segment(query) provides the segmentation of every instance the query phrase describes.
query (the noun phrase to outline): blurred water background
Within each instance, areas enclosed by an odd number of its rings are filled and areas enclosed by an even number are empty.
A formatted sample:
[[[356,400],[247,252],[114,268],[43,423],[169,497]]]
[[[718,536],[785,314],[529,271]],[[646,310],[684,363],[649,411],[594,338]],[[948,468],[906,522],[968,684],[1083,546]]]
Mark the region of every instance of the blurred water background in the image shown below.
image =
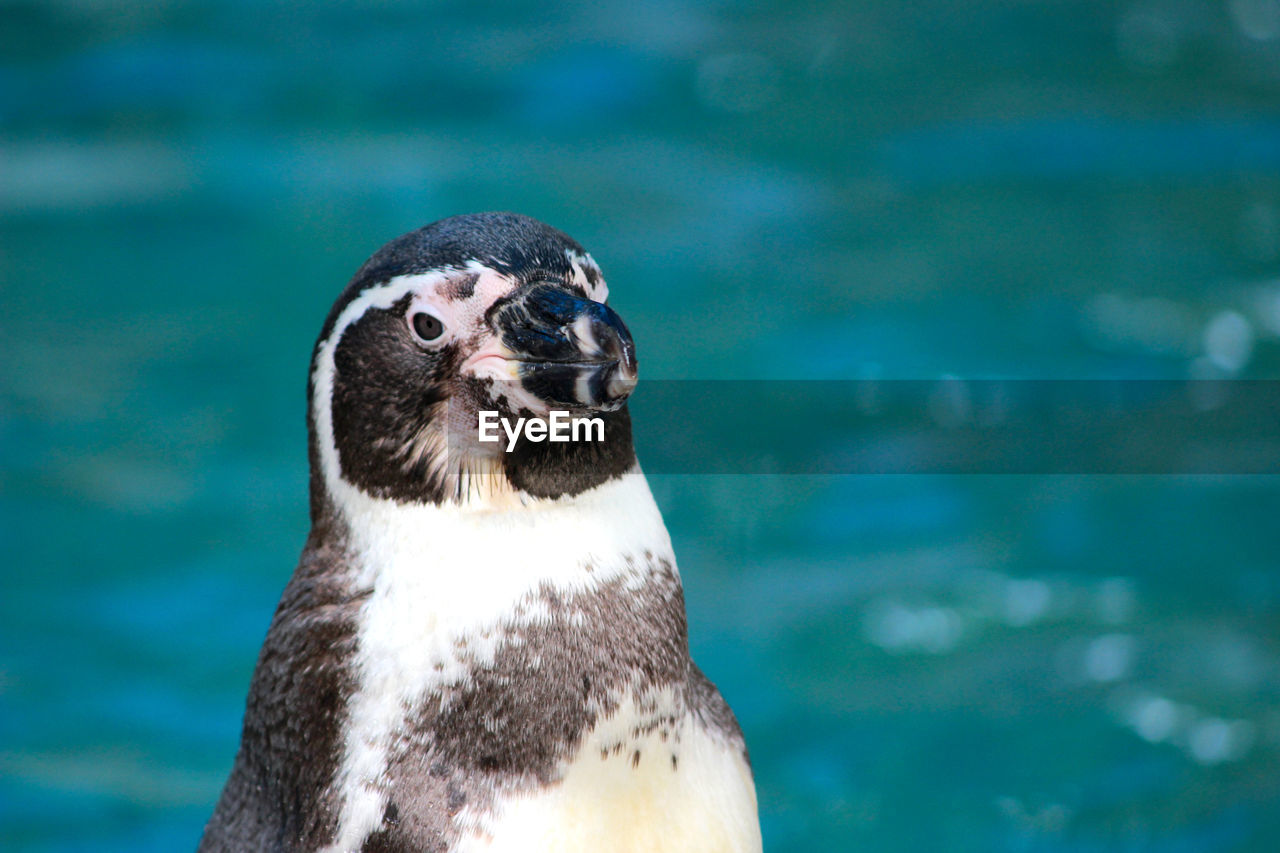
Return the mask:
[[[569,231],[596,255],[638,344],[645,379],[1278,378],[1280,373],[1280,3],[1270,0],[671,3],[485,3],[4,0],[0,5],[0,556],[0,848],[31,851],[192,849],[229,768],[254,655],[306,532],[304,389],[310,346],[332,299],[364,258],[389,238],[444,215],[492,208],[522,211]],[[1280,480],[1262,476],[770,476],[674,474],[651,477],[685,573],[694,653],[737,710],[752,750],[767,848],[773,850],[1121,851],[1277,851],[1280,838]]]

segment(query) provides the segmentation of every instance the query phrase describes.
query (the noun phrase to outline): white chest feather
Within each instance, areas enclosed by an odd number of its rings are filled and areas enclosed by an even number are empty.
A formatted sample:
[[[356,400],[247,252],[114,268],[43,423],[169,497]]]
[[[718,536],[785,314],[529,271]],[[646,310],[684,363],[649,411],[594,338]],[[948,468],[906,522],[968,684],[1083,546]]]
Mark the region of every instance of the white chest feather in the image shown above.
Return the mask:
[[[361,610],[355,666],[358,687],[350,703],[343,757],[336,782],[341,804],[338,836],[331,851],[355,850],[381,824],[386,799],[383,793],[389,752],[408,711],[434,689],[464,680],[471,666],[489,664],[502,638],[497,626],[538,622],[542,617],[535,593],[546,587],[562,593],[588,592],[608,582],[643,582],[635,567],[649,558],[674,562],[668,535],[642,475],[637,473],[605,484],[570,501],[550,501],[500,510],[479,511],[450,506],[405,506],[373,499],[352,488],[340,497],[351,529],[350,551],[358,568],[354,588],[372,590]]]
[[[458,816],[469,831],[456,848],[457,853],[526,853],[530,851],[637,853],[751,853],[762,850],[755,792],[750,770],[738,749],[706,731],[687,715],[665,739],[656,731],[639,738],[626,738],[642,715],[633,703],[626,703],[611,717],[600,722],[568,765],[561,783],[534,793],[509,796],[483,816]],[[620,735],[627,746],[616,750]]]

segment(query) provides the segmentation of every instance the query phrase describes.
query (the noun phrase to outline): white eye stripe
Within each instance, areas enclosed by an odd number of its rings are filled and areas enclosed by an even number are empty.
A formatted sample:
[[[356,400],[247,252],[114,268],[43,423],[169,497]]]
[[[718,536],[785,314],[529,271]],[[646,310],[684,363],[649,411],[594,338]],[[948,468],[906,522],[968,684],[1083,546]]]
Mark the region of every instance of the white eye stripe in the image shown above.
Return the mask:
[[[441,319],[445,332],[436,340],[422,345],[438,350],[450,345],[460,345],[475,350],[489,333],[483,315],[493,302],[509,293],[517,285],[511,279],[473,260],[461,269],[451,267],[395,276],[383,283],[366,287],[342,309],[325,339],[318,346],[313,361],[312,374],[313,392],[311,404],[320,451],[320,466],[327,488],[339,504],[345,504],[345,496],[358,491],[343,479],[333,430],[332,397],[336,374],[334,355],[347,330],[371,310],[393,311],[399,313],[412,340],[419,340],[410,320],[415,312],[426,312]],[[465,299],[450,299],[444,292],[454,292],[460,275],[478,277],[475,282],[466,281],[473,294]],[[411,297],[407,305],[400,302],[407,296]]]

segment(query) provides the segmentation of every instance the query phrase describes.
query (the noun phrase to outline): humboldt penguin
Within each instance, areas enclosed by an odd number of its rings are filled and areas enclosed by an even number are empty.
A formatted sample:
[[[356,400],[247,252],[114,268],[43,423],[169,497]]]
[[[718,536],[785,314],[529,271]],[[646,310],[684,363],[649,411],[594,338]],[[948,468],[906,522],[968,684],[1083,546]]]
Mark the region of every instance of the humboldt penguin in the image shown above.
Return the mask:
[[[758,851],[761,847],[755,790],[742,733],[720,693],[690,659],[682,587],[670,539],[633,449],[627,401],[638,376],[634,343],[621,318],[606,303],[608,291],[599,267],[574,239],[533,219],[507,212],[447,218],[391,241],[364,264],[332,306],[313,350],[309,379],[310,533],[270,625],[251,680],[238,755],[200,844],[200,851],[594,851]],[[527,428],[514,442],[481,440],[480,412],[515,423],[544,421],[557,411],[601,421],[603,428],[554,442]]]

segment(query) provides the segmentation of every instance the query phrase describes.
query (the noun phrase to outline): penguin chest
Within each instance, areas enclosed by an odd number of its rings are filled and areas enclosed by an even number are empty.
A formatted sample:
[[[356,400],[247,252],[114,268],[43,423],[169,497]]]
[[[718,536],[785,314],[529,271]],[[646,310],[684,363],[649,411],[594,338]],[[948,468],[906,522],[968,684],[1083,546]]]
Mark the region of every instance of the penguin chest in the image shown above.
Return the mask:
[[[454,849],[463,853],[478,851],[580,851],[730,853],[761,850],[754,785],[740,748],[705,730],[691,714],[671,721],[669,725],[652,725],[652,716],[629,701],[594,727],[575,754],[562,764],[559,779],[545,786],[499,795],[483,814],[463,812],[455,817],[456,823],[469,829]]]

